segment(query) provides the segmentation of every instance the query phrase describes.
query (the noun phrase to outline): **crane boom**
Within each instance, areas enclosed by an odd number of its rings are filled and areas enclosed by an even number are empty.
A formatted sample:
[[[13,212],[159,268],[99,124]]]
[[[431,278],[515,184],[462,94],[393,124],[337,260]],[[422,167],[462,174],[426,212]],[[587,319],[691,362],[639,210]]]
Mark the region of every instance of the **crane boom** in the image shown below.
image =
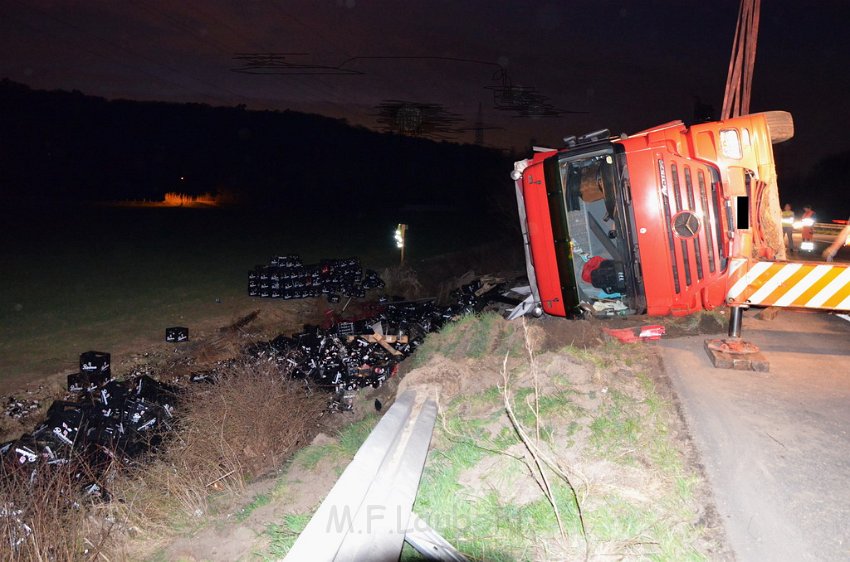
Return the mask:
[[[760,14],[760,0],[741,0],[741,2],[727,77],[721,120],[737,117],[748,114],[751,96],[753,70],[755,61]]]

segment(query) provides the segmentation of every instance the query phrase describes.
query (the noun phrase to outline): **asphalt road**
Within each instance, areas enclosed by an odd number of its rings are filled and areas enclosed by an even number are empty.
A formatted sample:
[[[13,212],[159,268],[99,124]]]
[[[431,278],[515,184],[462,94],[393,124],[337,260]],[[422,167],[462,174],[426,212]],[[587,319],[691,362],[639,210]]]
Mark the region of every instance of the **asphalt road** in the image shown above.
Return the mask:
[[[796,231],[793,236],[796,252],[787,254],[787,259],[790,261],[804,260],[805,261],[823,261],[822,253],[835,239],[835,235],[815,234],[813,238],[814,248],[812,251],[799,251],[802,240],[802,234]],[[835,257],[835,261],[850,261],[850,246],[845,246],[840,248],[838,253]]]
[[[703,348],[704,335],[662,341],[662,357],[709,478],[731,547],[739,561],[850,560],[850,323],[829,314],[783,311],[772,321],[754,319],[752,310],[745,313],[743,338],[758,345],[771,363],[770,373],[762,373],[714,369]]]

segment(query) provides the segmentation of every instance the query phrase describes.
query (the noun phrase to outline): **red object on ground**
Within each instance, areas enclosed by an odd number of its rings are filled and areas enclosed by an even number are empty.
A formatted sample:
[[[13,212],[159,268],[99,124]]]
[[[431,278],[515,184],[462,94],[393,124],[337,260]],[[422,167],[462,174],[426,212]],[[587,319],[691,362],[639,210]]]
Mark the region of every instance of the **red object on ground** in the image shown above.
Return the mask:
[[[603,328],[603,331],[607,334],[615,338],[624,343],[634,343],[640,340],[634,333],[634,329],[630,328],[617,329]]]
[[[584,265],[581,274],[582,280],[587,283],[591,283],[591,272],[599,268],[603,260],[602,256],[594,256],[587,261]]]
[[[644,340],[657,340],[667,333],[663,325],[649,325],[641,327],[639,333],[635,335],[635,328],[612,329],[608,328],[603,328],[604,332],[624,343],[635,343]]]
[[[666,334],[666,330],[664,326],[660,325],[649,325],[642,328],[640,332],[639,337],[643,339],[655,340],[659,339]]]

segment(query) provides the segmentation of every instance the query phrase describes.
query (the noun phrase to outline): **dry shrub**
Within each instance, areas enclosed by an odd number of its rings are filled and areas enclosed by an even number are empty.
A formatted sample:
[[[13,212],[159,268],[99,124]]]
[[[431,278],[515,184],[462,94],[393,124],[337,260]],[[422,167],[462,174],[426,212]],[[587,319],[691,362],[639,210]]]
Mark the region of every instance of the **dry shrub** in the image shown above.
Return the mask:
[[[180,408],[178,431],[171,436],[163,454],[155,461],[143,467],[131,478],[119,484],[116,493],[124,501],[113,504],[116,519],[129,529],[168,532],[176,516],[199,517],[209,512],[212,497],[241,492],[245,482],[275,470],[310,437],[316,419],[327,406],[327,394],[309,391],[304,383],[286,379],[273,364],[245,364],[232,367],[215,385],[193,385]]]
[[[244,363],[231,367],[215,385],[192,384],[184,394],[172,427],[155,453],[137,459],[129,466],[113,463],[106,472],[97,471],[98,481],[106,486],[113,501],[99,504],[82,494],[83,486],[93,480],[94,471],[88,470],[77,460],[67,465],[18,465],[0,460],[0,560],[85,560],[100,556],[122,556],[128,538],[150,539],[171,534],[184,523],[207,513],[213,498],[224,498],[243,489],[245,482],[273,471],[312,436],[316,421],[327,406],[327,393],[311,391],[303,382],[289,380],[274,364]]]
[[[385,292],[388,294],[402,296],[408,299],[414,299],[422,297],[423,291],[423,287],[418,278],[417,272],[409,266],[401,266],[385,268],[380,276],[385,283]]]
[[[221,468],[212,470],[209,476],[219,477],[236,468],[240,480],[252,479],[280,466],[281,462],[294,451],[314,425],[315,421],[327,404],[327,395],[311,391],[303,382],[285,379],[272,364],[234,366],[217,384],[193,393],[184,410],[184,431],[180,433],[186,445],[171,448],[171,452],[188,467],[201,467],[216,465]]]
[[[1,560],[48,560],[52,561],[91,560],[98,556],[109,533],[109,525],[104,522],[100,523],[88,517],[90,500],[82,492],[86,472],[78,462],[61,465],[49,465],[42,463],[18,465],[5,461],[0,468],[0,553]]]

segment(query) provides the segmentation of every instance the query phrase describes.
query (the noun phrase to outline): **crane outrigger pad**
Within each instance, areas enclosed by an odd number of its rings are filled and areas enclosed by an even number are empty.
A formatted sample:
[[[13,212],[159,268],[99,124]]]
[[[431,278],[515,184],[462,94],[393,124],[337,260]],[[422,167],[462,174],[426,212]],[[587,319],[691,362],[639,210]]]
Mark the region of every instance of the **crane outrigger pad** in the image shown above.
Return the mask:
[[[735,338],[723,339],[705,340],[704,347],[713,365],[717,368],[764,372],[770,372],[770,363],[754,344]]]

